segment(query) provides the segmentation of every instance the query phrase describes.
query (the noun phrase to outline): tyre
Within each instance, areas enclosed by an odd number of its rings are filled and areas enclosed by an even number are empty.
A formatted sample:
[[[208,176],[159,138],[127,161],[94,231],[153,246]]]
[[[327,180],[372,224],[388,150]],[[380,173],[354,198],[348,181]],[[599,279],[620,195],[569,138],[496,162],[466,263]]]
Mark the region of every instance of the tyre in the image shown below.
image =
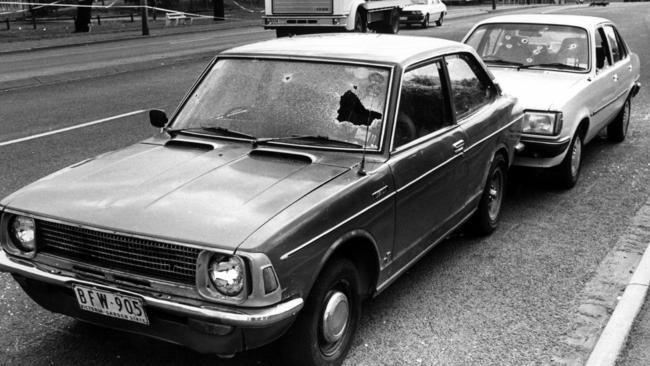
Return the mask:
[[[582,158],[583,141],[579,131],[577,131],[571,142],[567,153],[560,165],[556,167],[556,172],[558,181],[561,188],[568,189],[574,187],[578,180],[581,168]]]
[[[439,18],[436,22],[436,26],[442,26],[444,19],[444,14],[445,13],[441,12]]]
[[[505,191],[507,175],[506,171],[507,167],[504,157],[500,154],[496,154],[490,168],[489,173],[477,210],[474,214],[470,223],[472,231],[478,235],[487,235],[493,232],[497,227],[500,216],[501,208]]]
[[[283,340],[283,357],[286,365],[305,366],[337,366],[342,363],[350,348],[360,318],[361,310],[360,279],[356,268],[352,262],[346,259],[339,259],[327,266],[320,275],[307,299],[305,306],[299,314],[293,326]]]
[[[428,28],[429,24],[429,14],[426,14],[424,19],[422,23],[421,24],[422,28]]]
[[[276,28],[276,36],[277,38],[286,37],[292,34],[291,33],[289,30],[281,28]]]
[[[619,113],[616,117],[607,127],[607,136],[610,141],[615,142],[621,142],[625,140],[626,136],[629,126],[631,110],[631,100],[632,99],[628,98],[625,103],[623,107]]]
[[[367,32],[367,26],[365,13],[361,10],[360,9],[356,11],[355,21],[354,32],[363,33]]]
[[[393,8],[388,16],[388,19],[385,20],[385,22],[377,27],[377,33],[396,34],[399,32],[400,23],[399,16],[399,10]]]

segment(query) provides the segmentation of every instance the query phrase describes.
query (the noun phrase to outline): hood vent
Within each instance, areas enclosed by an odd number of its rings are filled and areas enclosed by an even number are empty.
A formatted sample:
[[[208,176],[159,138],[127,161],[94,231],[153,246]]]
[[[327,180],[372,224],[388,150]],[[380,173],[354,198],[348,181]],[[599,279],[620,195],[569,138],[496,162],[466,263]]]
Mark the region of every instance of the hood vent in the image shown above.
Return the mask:
[[[197,142],[180,140],[169,140],[165,145],[165,147],[172,148],[189,149],[206,151],[210,151],[214,149],[214,146],[209,144]]]
[[[312,164],[314,162],[314,158],[308,155],[304,154],[299,154],[285,151],[281,150],[263,149],[255,149],[250,152],[249,155],[252,158],[261,157],[259,158],[279,159],[287,161],[287,160],[292,161],[296,163],[308,164]]]

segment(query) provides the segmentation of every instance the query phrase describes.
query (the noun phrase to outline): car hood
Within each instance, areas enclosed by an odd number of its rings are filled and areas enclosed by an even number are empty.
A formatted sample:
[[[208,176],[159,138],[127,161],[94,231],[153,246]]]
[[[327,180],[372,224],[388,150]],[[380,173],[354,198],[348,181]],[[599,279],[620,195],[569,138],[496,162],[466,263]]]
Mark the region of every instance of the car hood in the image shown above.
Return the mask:
[[[260,149],[252,150],[248,144],[224,144],[211,149],[141,143],[125,149],[76,164],[35,182],[7,197],[2,204],[12,209],[99,228],[211,246],[222,249],[233,250],[267,221],[305,195],[349,169],[345,167],[315,163],[305,156]]]
[[[489,67],[504,92],[517,97],[524,109],[548,110],[558,109],[575,94],[581,82],[589,77],[585,74],[549,71],[543,70],[522,70],[518,71],[514,68]]]

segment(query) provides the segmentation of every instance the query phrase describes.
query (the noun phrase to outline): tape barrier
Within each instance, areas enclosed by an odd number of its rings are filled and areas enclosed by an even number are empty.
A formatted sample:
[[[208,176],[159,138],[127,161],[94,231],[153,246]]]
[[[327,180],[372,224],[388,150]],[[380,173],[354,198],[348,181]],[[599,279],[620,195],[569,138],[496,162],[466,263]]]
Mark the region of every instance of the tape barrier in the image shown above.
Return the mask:
[[[206,15],[191,13],[151,6],[147,5],[143,6],[139,5],[114,5],[119,0],[114,0],[111,4],[105,5],[84,5],[60,3],[60,1],[56,1],[51,3],[37,3],[8,1],[0,1],[0,7],[6,5],[32,6],[36,9],[46,7],[62,7],[83,8],[106,9],[133,9],[138,10],[143,8],[168,13],[181,14],[195,18],[205,18],[212,19],[216,18],[224,20],[246,20],[242,18],[222,17],[215,17],[211,15]],[[19,10],[10,12],[0,12],[0,16],[5,15],[22,13],[30,10],[28,9]],[[242,6],[235,1],[233,1],[236,5],[246,11],[253,13],[255,10],[248,9]]]

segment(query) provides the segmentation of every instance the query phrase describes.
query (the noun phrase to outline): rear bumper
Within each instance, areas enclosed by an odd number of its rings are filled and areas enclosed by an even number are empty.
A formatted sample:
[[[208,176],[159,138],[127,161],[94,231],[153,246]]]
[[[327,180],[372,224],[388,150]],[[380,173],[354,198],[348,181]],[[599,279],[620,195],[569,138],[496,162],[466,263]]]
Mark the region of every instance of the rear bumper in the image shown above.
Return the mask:
[[[207,304],[203,306],[192,306],[130,291],[111,287],[40,270],[28,261],[11,259],[4,251],[0,250],[0,271],[10,272],[29,296],[41,306],[51,311],[68,315],[89,322],[108,327],[145,335],[190,347],[198,352],[230,354],[264,345],[279,337],[289,328],[298,312],[303,306],[302,298],[293,299],[267,308],[236,308]],[[145,325],[89,312],[79,309],[72,288],[73,283],[106,289],[141,298],[150,321],[150,325]]]

